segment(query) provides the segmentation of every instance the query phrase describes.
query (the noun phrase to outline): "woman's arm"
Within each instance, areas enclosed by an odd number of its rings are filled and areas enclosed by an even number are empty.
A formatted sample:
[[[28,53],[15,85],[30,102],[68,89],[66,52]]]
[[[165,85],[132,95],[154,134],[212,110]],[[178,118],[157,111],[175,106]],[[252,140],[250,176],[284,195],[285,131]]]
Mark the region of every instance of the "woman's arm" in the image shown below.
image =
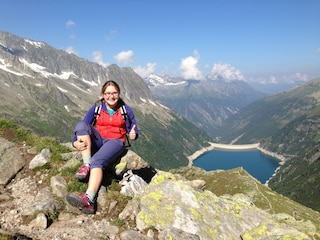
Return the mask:
[[[126,121],[126,127],[127,132],[129,135],[130,140],[136,140],[138,138],[139,134],[139,132],[135,117],[132,109],[127,105],[125,105],[125,107],[127,111],[128,119]]]

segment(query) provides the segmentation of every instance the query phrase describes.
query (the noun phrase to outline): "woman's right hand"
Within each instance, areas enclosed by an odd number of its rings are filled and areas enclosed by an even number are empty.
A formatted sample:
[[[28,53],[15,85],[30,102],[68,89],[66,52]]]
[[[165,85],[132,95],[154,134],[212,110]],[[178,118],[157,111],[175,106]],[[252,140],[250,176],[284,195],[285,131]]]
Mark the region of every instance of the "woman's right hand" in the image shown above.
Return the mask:
[[[87,149],[87,145],[88,145],[86,141],[82,139],[76,139],[78,140],[74,142],[74,145],[77,150],[82,151]]]

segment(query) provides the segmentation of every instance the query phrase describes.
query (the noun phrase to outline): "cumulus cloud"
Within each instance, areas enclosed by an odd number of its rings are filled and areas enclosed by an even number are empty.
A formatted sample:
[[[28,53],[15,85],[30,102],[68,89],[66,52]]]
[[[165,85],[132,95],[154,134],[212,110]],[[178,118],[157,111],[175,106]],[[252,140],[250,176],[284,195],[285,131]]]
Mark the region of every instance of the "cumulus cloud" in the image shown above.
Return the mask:
[[[127,50],[129,51],[123,51],[112,57],[117,61],[117,62],[123,64],[127,64],[133,62],[133,56],[134,54],[132,50]]]
[[[134,70],[140,77],[145,78],[147,77],[154,72],[156,67],[156,63],[148,63],[146,66],[146,67],[139,66],[134,69]]]
[[[75,26],[75,22],[71,20],[68,20],[66,23],[66,28],[71,28],[71,27]]]
[[[110,64],[107,63],[104,63],[103,60],[103,56],[101,52],[99,51],[94,51],[96,52],[92,52],[94,53],[92,54],[94,62],[95,62],[105,67],[106,67]]]
[[[190,56],[182,59],[180,65],[180,69],[182,73],[182,77],[186,79],[201,80],[204,78],[202,73],[199,69],[197,65],[200,57],[198,52],[196,51],[194,52],[195,56]]]
[[[244,77],[240,71],[229,64],[214,64],[214,65],[210,74],[210,78],[214,80],[220,79],[224,79],[226,81],[240,80],[244,80]]]
[[[70,54],[72,53],[76,55],[78,55],[78,54],[75,49],[71,46],[69,46],[68,48],[67,46],[66,52]]]

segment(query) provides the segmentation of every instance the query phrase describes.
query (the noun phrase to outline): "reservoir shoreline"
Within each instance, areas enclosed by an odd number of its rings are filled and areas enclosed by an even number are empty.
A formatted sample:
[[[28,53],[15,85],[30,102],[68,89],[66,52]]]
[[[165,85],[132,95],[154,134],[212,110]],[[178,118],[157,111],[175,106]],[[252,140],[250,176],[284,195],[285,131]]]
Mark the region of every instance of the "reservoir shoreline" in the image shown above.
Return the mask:
[[[253,144],[245,144],[241,145],[231,144],[221,144],[210,142],[209,143],[208,141],[209,145],[208,147],[204,147],[193,154],[187,157],[189,162],[188,161],[188,166],[192,166],[193,165],[193,161],[195,160],[202,155],[206,153],[215,149],[222,150],[240,150],[238,151],[245,150],[252,150],[256,149],[260,151],[260,152],[264,154],[275,158],[279,160],[281,162],[278,164],[282,165],[287,160],[284,156],[264,149],[259,146],[259,143]]]

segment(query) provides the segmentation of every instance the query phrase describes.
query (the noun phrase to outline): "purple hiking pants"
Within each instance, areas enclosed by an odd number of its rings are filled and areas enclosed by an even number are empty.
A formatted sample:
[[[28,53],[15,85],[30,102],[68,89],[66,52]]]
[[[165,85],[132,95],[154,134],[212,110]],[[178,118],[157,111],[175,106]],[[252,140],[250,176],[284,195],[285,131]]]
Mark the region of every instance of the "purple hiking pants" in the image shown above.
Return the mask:
[[[125,148],[124,142],[120,139],[111,139],[103,138],[99,133],[93,126],[89,124],[84,121],[79,121],[75,128],[75,132],[76,136],[80,135],[90,135],[91,140],[92,144],[91,151],[92,156],[91,159],[90,168],[105,168],[123,152]]]

